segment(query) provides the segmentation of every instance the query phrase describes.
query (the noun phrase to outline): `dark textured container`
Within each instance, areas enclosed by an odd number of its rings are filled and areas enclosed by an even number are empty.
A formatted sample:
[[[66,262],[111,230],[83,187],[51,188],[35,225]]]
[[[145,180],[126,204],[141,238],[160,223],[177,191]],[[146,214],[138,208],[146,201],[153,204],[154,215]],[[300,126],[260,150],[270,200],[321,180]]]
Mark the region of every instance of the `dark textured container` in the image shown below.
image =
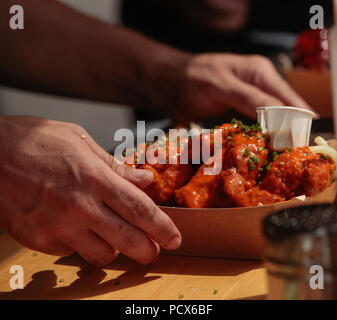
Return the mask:
[[[264,221],[265,252],[264,256],[266,264],[268,281],[268,299],[337,299],[337,204],[330,205],[317,205],[298,207],[281,211],[268,216]],[[318,284],[322,284],[319,288]]]

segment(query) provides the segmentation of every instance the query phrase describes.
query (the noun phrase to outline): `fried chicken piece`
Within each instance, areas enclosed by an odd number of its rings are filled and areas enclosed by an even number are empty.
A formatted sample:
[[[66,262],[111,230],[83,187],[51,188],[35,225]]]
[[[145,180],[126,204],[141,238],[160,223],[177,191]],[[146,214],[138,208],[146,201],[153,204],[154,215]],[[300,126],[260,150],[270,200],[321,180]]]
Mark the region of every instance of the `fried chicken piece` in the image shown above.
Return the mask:
[[[147,163],[139,168],[148,170],[152,172],[154,177],[153,182],[147,187],[143,191],[148,194],[155,203],[159,205],[167,204],[173,199],[175,190],[187,183],[193,175],[194,171],[192,166],[188,164],[184,165],[180,164],[175,165],[171,165],[153,166]]]
[[[214,147],[215,143],[215,132],[212,128],[209,133],[203,133],[199,136],[196,136],[192,138],[188,139],[183,139],[183,143],[186,143],[188,141],[188,148],[182,152],[188,152],[188,157],[189,161],[194,163],[199,161],[200,164],[201,158],[205,163],[208,159],[206,158],[202,159],[202,152],[203,148],[209,151],[209,158],[213,157],[215,153]],[[221,130],[222,142],[222,148],[227,141],[227,136],[232,136],[237,133],[241,132],[241,128],[236,124],[228,124],[226,123],[215,127],[216,130]],[[193,152],[193,146],[197,150],[200,152]]]
[[[239,194],[235,196],[235,203],[237,207],[259,206],[263,205],[272,204],[276,202],[284,201],[285,199],[260,188],[260,186],[255,186],[247,191]]]
[[[226,148],[228,150],[225,154],[223,162],[223,169],[225,170],[232,167],[236,168],[238,173],[245,179],[249,187],[253,187],[256,183],[256,179],[259,174],[260,168],[266,163],[268,155],[268,151],[265,149],[266,143],[264,138],[261,132],[253,132],[251,131],[246,133],[242,132],[237,134],[227,141]]]
[[[149,157],[148,162],[140,166],[139,168],[151,171],[154,177],[153,181],[149,186],[144,189],[144,192],[148,194],[155,203],[159,205],[167,204],[173,200],[175,190],[181,187],[189,181],[194,174],[194,170],[192,164],[180,164],[180,147],[175,147],[174,152],[170,152],[171,145],[168,143],[161,145],[156,145],[148,147],[147,154]],[[151,147],[153,148],[151,153]]]
[[[234,204],[237,196],[245,191],[248,187],[246,180],[239,174],[235,168],[232,168],[221,172],[222,186],[224,195]]]
[[[146,143],[142,143],[137,146],[137,147],[130,150],[125,150],[125,152],[123,156],[120,160],[126,165],[131,167],[136,168],[142,163],[145,163],[145,160],[146,152],[148,148],[148,144]]]
[[[314,196],[327,188],[331,184],[336,166],[330,157],[323,155],[314,153],[307,147],[294,148],[292,151],[282,153],[274,162],[270,164],[270,167],[263,182],[263,188],[279,196],[288,200],[294,197],[301,195]]]
[[[308,196],[313,196],[318,194],[330,186],[336,168],[331,158],[326,157],[327,161],[322,158],[318,159],[313,159],[307,160],[304,164],[305,168],[303,174],[303,179],[302,179],[304,187],[305,194]]]
[[[268,152],[265,148],[265,140],[261,132],[251,131],[236,133],[227,136],[222,150],[217,151],[222,153],[222,168],[223,173],[216,175],[205,175],[204,170],[205,166],[209,166],[213,161],[214,157],[204,165],[200,167],[189,183],[175,192],[176,203],[181,206],[191,208],[228,207],[234,202],[234,196],[233,192],[237,187],[242,191],[255,185],[259,170],[265,163],[267,158]],[[244,190],[240,189],[240,183],[244,184]]]
[[[220,201],[217,190],[220,184],[221,180],[220,175],[204,175],[204,169],[206,165],[204,165],[199,168],[197,172],[192,178],[188,184],[179,189],[175,191],[175,199],[178,205],[189,208],[208,208],[221,206]]]

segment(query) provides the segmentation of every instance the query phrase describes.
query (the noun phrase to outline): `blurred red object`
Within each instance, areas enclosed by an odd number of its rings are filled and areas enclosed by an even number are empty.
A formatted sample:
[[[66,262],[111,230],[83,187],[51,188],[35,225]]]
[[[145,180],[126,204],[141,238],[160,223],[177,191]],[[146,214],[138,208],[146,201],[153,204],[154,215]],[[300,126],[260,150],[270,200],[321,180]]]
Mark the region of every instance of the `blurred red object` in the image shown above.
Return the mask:
[[[324,29],[320,30],[310,30],[302,32],[299,36],[297,43],[295,47],[294,52],[295,63],[296,67],[300,67],[312,70],[326,71],[330,70],[329,52],[328,33],[328,29]]]

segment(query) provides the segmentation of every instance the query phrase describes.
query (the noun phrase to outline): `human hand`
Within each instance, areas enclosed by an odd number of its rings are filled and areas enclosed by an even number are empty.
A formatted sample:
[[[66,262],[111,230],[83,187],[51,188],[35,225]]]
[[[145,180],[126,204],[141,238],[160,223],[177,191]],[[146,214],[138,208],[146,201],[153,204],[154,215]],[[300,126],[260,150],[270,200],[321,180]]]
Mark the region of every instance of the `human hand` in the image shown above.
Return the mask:
[[[131,168],[118,163],[114,158],[97,145],[85,130],[77,125],[30,117],[0,117],[0,143],[1,153],[0,180],[0,227],[13,236],[18,242],[31,249],[54,255],[69,255],[76,250],[83,258],[96,265],[107,265],[121,252],[127,256],[143,264],[151,263],[159,253],[159,245],[167,249],[176,249],[180,245],[181,235],[169,217],[159,209],[147,195],[140,190],[152,182],[153,177],[150,172]]]
[[[299,107],[311,110],[308,105],[290,86],[278,73],[268,58],[256,55],[210,54],[201,54],[187,58],[185,66],[180,68],[166,87],[168,91],[163,91],[161,104],[167,103],[173,107],[172,113],[174,117],[181,121],[193,119],[201,119],[219,115],[233,108],[249,117],[256,118],[256,106],[272,106],[285,105]]]

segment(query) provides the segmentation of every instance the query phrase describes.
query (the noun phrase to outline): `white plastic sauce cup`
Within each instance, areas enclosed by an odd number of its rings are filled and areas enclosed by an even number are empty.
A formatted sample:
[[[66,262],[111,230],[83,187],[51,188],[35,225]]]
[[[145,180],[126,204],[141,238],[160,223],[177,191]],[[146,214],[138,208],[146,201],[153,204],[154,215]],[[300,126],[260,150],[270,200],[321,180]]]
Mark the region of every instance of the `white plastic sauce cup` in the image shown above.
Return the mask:
[[[286,106],[273,106],[269,107],[259,107],[256,109],[258,117],[258,121],[261,125],[263,133],[270,137],[270,146],[277,151],[282,151],[290,147],[296,148],[302,146],[308,146],[311,130],[312,120],[315,114],[309,110]]]

